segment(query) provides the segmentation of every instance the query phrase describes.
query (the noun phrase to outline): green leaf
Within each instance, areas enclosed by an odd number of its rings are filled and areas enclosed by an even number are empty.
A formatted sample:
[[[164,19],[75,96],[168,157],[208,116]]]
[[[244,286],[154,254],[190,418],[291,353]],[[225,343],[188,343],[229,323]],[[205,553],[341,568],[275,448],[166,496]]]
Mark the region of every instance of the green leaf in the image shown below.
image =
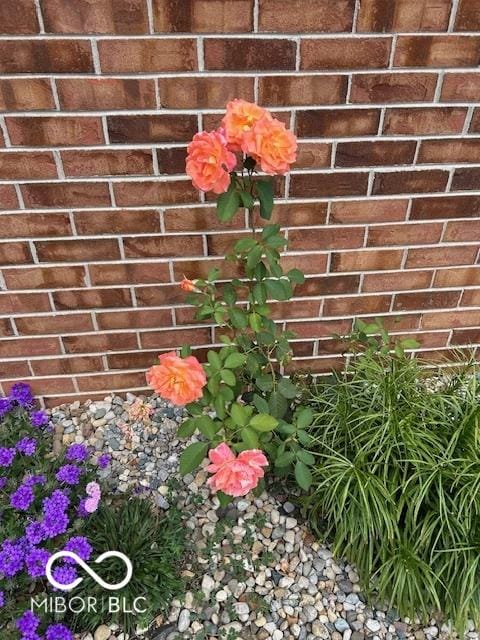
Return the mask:
[[[315,463],[315,457],[309,452],[302,449],[301,449],[296,452],[297,459],[304,463],[305,465],[310,466],[314,465]]]
[[[231,370],[227,369],[222,369],[220,373],[222,379],[225,383],[231,387],[235,386],[237,381],[236,382],[236,378],[234,374]]]
[[[281,301],[289,299],[291,296],[291,290],[289,294],[289,288],[285,287],[287,282],[290,288],[290,282],[277,279],[268,279],[264,281],[268,292],[273,299]]]
[[[252,313],[250,314],[249,315],[249,324],[252,330],[256,332],[257,334],[262,328],[262,317],[257,313]]]
[[[261,413],[268,413],[269,411],[269,407],[267,401],[263,398],[257,394],[254,394],[253,399],[253,403],[256,409]]]
[[[236,352],[229,354],[224,363],[224,367],[231,369],[236,368],[245,364],[246,360],[246,355]]]
[[[194,415],[201,415],[203,411],[203,410],[202,406],[198,403],[194,402],[186,405],[186,409],[189,414]]]
[[[240,426],[243,427],[247,425],[250,417],[248,410],[243,406],[236,403],[231,406],[230,414],[236,426]]]
[[[258,436],[254,429],[246,427],[241,430],[240,434],[243,441],[249,449],[254,449],[258,448],[259,444]]]
[[[216,434],[217,430],[217,425],[210,416],[201,416],[203,417],[197,418],[196,423],[199,430],[204,436],[210,440],[213,440]]]
[[[278,384],[278,389],[281,394],[287,399],[291,399],[295,398],[298,392],[298,388],[287,378],[282,378]]]
[[[294,461],[295,457],[295,453],[291,451],[286,451],[278,456],[275,461],[275,466],[280,467],[285,467],[289,465]]]
[[[240,196],[243,206],[248,209],[252,209],[254,206],[254,199],[250,193],[246,191],[240,191]]]
[[[185,358],[191,355],[192,352],[191,347],[190,345],[183,345],[181,348],[180,352],[180,356],[183,358]]]
[[[189,418],[182,423],[178,429],[177,433],[178,437],[183,438],[187,438],[191,436],[195,432],[196,428],[196,419]]]
[[[220,420],[224,420],[226,416],[225,403],[225,401],[221,394],[216,394],[213,403],[215,411],[217,415]]]
[[[278,422],[273,416],[263,413],[261,413],[256,415],[252,418],[249,425],[257,431],[264,432],[273,431],[278,424]]]
[[[258,245],[249,251],[247,258],[247,267],[250,269],[254,269],[256,265],[260,262],[263,252],[263,247],[260,245]]]
[[[218,268],[213,268],[208,271],[207,278],[210,282],[217,280],[217,277],[218,279],[220,273],[220,269]]]
[[[223,293],[223,299],[229,306],[233,306],[237,300],[237,296],[234,288],[230,283],[226,283],[223,288],[222,295]]]
[[[256,283],[253,288],[253,296],[255,301],[260,304],[264,304],[266,302],[267,296],[267,291],[265,286],[263,282],[259,282],[261,283]]]
[[[215,369],[220,369],[222,366],[221,360],[217,352],[213,350],[209,350],[207,354],[207,359],[210,365]]]
[[[266,240],[270,238],[278,233],[280,229],[280,225],[276,224],[271,224],[273,225],[266,225],[262,231],[261,235],[263,240]]]
[[[312,475],[309,469],[302,461],[298,460],[295,465],[295,477],[298,484],[304,491],[308,491],[311,485],[312,481]]]
[[[183,452],[180,457],[179,466],[180,474],[184,476],[191,472],[201,464],[208,451],[208,443],[197,442],[189,445]]]
[[[221,491],[216,491],[216,495],[219,501],[221,507],[224,508],[228,506],[232,501],[233,497],[226,494]]]
[[[420,343],[414,339],[409,338],[401,341],[401,344],[404,349],[417,349],[420,345]]]
[[[229,310],[229,314],[232,324],[236,328],[241,329],[246,328],[248,322],[247,315],[239,309],[233,308]]]
[[[274,202],[274,198],[273,183],[271,180],[259,180],[255,183],[258,196],[260,203],[260,216],[264,219],[269,220],[272,214]]]
[[[273,387],[273,381],[271,376],[267,374],[259,376],[255,379],[255,383],[258,388],[262,391],[270,391]]]
[[[232,182],[227,192],[224,193],[218,196],[217,203],[217,208],[216,210],[218,219],[223,222],[227,222],[231,220],[235,214],[240,204],[240,197],[238,192],[236,191],[234,183]]]
[[[242,238],[235,243],[234,247],[234,251],[238,253],[242,253],[250,250],[258,244],[253,238],[249,237],[245,238]]]
[[[283,418],[287,411],[288,407],[288,403],[284,396],[278,392],[271,393],[269,400],[269,407],[270,413],[278,419]]]
[[[312,423],[313,419],[313,412],[309,407],[305,407],[296,412],[296,419],[297,425],[299,429],[304,429]]]
[[[292,283],[297,284],[303,284],[305,281],[305,277],[303,273],[303,272],[298,269],[295,268],[288,271],[287,276]]]
[[[297,435],[299,442],[304,446],[309,446],[311,445],[313,441],[313,437],[307,432],[306,431],[300,430]]]

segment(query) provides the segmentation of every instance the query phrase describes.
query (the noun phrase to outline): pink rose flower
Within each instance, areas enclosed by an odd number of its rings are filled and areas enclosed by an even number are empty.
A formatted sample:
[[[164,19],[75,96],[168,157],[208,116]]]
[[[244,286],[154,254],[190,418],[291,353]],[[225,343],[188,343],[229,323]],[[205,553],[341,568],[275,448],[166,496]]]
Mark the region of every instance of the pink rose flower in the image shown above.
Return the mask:
[[[268,462],[262,451],[254,449],[241,452],[237,457],[226,443],[222,443],[215,448],[210,450],[208,455],[211,462],[207,469],[212,475],[207,482],[214,492],[221,491],[226,494],[235,497],[244,496],[256,487],[260,479],[264,477],[264,471],[262,467],[268,466]]]
[[[195,356],[189,356],[185,358],[181,358],[173,351],[158,356],[160,364],[152,366],[147,372],[146,376],[147,382],[161,397],[170,401],[174,404],[180,406],[193,402],[201,398],[203,394],[202,390],[207,381],[205,371]]]
[[[187,149],[186,172],[192,179],[193,185],[198,189],[205,192],[210,191],[219,194],[227,191],[230,184],[230,177],[229,173],[235,167],[237,160],[235,155],[227,149],[225,137],[221,131],[204,132],[196,133]]]

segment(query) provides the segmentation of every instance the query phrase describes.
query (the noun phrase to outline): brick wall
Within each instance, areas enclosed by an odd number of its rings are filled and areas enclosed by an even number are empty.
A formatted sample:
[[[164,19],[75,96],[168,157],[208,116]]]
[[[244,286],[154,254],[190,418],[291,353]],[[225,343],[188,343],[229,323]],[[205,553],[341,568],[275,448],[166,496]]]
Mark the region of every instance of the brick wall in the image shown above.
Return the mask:
[[[185,145],[198,129],[216,127],[225,102],[236,96],[260,102],[292,127],[300,138],[299,160],[292,174],[279,183],[276,215],[291,243],[284,263],[302,268],[309,276],[293,302],[274,304],[274,318],[297,332],[295,365],[321,372],[340,363],[339,346],[331,334],[349,331],[353,316],[385,316],[392,331],[419,337],[426,355],[442,354],[450,345],[480,344],[480,71],[480,0],[74,0],[2,0],[0,7],[0,275],[0,379],[4,393],[15,379],[28,379],[50,405],[66,397],[95,397],[107,391],[144,388],[144,371],[158,352],[188,342],[201,348],[216,342],[215,327],[196,324],[176,283],[184,276],[197,277],[218,263],[232,276],[232,267],[221,258],[232,239],[246,230],[243,218],[223,227],[184,176]]]

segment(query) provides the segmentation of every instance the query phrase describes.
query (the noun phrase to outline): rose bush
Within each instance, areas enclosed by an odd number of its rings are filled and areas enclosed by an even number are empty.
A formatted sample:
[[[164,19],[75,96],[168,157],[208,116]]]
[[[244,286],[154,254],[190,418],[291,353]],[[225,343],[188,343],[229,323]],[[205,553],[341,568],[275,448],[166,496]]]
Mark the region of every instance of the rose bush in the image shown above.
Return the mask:
[[[187,447],[181,458],[180,469],[183,474],[191,472],[208,456],[211,462],[209,484],[223,502],[261,486],[266,465],[277,474],[286,475],[292,471],[300,487],[307,491],[311,481],[310,467],[315,460],[308,451],[309,437],[306,430],[312,419],[311,411],[301,406],[301,389],[295,380],[283,375],[285,365],[291,358],[290,339],[295,335],[279,328],[271,317],[270,301],[285,301],[292,297],[295,285],[303,283],[304,275],[297,268],[284,272],[280,255],[288,243],[279,225],[270,223],[274,201],[274,182],[270,176],[284,175],[296,160],[296,136],[262,107],[236,98],[228,104],[218,131],[197,133],[188,147],[186,169],[197,189],[218,193],[216,212],[220,221],[227,223],[238,213],[247,210],[250,230],[235,243],[227,259],[237,263],[240,276],[230,281],[222,278],[219,269],[212,269],[206,278],[184,279],[179,286],[188,293],[186,300],[196,307],[196,318],[219,324],[221,348],[209,350],[203,368],[186,345],[178,357],[172,352],[160,356],[160,365],[153,366],[147,374],[147,380],[160,395],[176,404],[185,404],[190,417],[180,426],[179,435],[184,438],[199,433],[204,437]],[[257,168],[269,176],[256,176]]]

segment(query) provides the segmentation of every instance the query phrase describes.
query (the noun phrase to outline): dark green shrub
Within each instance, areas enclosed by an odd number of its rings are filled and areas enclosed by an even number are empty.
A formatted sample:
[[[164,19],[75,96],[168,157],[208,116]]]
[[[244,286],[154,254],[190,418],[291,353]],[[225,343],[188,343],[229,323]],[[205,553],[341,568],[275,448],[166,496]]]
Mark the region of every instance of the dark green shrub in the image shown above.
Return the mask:
[[[414,344],[402,342],[392,349],[385,331],[381,340],[371,337],[380,327],[361,324],[358,335],[365,343],[364,349],[354,355],[344,372],[325,382],[319,382],[313,394],[314,421],[310,431],[313,441],[311,448],[317,458],[307,510],[313,526],[334,540],[335,549],[357,565],[366,587],[375,589],[381,598],[387,599],[405,615],[426,615],[439,609],[462,630],[467,618],[480,619],[480,418],[478,373],[473,365],[450,367],[439,388],[429,389],[425,379],[441,372],[425,369],[420,361],[403,351]]]

